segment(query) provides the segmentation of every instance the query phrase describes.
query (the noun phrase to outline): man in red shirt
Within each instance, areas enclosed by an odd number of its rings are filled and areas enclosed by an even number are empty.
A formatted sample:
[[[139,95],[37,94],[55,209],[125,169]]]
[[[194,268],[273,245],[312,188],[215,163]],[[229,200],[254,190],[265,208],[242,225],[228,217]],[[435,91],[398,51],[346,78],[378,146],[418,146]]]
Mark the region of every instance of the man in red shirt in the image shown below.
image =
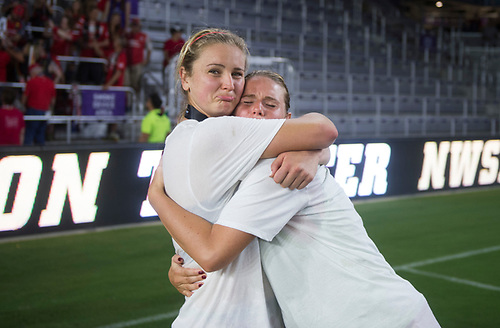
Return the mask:
[[[147,34],[141,31],[141,26],[138,17],[131,20],[131,31],[127,36],[127,49],[126,49],[128,65],[125,78],[126,84],[131,86],[138,93],[140,86],[140,79],[143,69],[149,62],[152,48],[150,40]]]
[[[30,67],[30,73],[31,79],[26,84],[25,90],[22,98],[22,102],[26,108],[26,115],[31,115],[44,116],[49,114],[54,105],[56,92],[54,82],[43,74],[43,70],[41,66],[35,64]],[[26,131],[24,143],[26,145],[31,145],[35,142],[40,145],[45,145],[45,133],[47,124],[47,120],[41,120],[39,121],[30,121],[26,122]]]
[[[25,124],[23,114],[21,111],[13,106],[16,96],[15,92],[11,89],[4,89],[2,92],[2,103],[3,105],[0,109],[0,145],[22,145],[24,140],[24,136]]]

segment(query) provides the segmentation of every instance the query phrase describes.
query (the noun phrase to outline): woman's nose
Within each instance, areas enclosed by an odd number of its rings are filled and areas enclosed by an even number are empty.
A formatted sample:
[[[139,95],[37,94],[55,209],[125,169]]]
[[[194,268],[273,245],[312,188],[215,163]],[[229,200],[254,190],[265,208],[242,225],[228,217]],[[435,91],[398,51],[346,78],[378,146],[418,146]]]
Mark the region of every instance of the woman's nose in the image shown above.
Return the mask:
[[[260,102],[256,102],[253,107],[252,110],[253,114],[256,115],[260,116],[264,116],[264,110],[262,104]]]
[[[234,88],[234,81],[232,76],[230,75],[232,74],[224,74],[222,82],[222,88],[226,90],[233,90]]]

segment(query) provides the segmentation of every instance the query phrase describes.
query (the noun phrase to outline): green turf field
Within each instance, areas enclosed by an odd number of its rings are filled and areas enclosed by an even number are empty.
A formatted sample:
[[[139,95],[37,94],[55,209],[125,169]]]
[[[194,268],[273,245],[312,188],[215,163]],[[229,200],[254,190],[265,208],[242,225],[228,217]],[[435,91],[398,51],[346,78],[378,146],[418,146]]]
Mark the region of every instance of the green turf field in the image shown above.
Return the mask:
[[[168,327],[184,299],[168,284],[167,273],[173,251],[169,236],[161,225],[153,225],[30,240],[0,242],[0,327]],[[359,203],[355,205],[363,218],[368,232],[386,258],[402,276],[412,282],[427,298],[442,327],[457,328],[500,327],[500,188],[477,191]]]

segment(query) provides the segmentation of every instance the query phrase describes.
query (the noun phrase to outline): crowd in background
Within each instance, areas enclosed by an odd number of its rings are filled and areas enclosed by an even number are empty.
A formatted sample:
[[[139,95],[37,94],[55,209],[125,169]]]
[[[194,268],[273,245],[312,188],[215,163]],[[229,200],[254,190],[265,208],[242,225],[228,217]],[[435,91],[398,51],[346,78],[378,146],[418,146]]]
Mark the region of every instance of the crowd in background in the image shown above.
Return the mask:
[[[43,76],[55,85],[60,83],[78,85],[100,85],[104,91],[113,86],[131,86],[137,93],[141,86],[141,76],[150,59],[152,48],[148,35],[142,31],[138,13],[138,0],[81,0],[68,1],[66,6],[56,11],[52,0],[15,0],[3,2],[0,21],[0,82],[27,82],[34,76]],[[75,107],[72,90],[57,90],[53,99],[48,100],[48,108],[33,108],[44,113],[49,111],[57,115],[68,115],[79,114]],[[181,49],[183,43],[181,30],[172,28],[172,38],[165,42],[165,65],[173,55]],[[20,107],[23,107],[26,115],[30,106],[25,102],[26,90],[15,89],[19,100],[24,100]],[[31,122],[27,122],[26,135],[30,129]],[[24,137],[24,144],[30,144],[30,139]],[[47,91],[45,95],[53,93]]]
[[[131,0],[105,0],[81,1],[77,0],[70,2],[63,12],[55,13],[52,5],[49,0],[34,0],[33,4],[20,0],[5,2],[2,8],[2,58],[6,58],[2,63],[0,81],[25,82],[29,76],[28,68],[35,63],[41,64],[46,74],[57,83],[67,83],[78,82],[83,84],[124,85],[125,67],[139,64],[147,64],[151,50],[148,36],[141,31],[139,19],[131,16]],[[85,61],[76,67],[74,59],[60,60],[59,56],[111,59],[104,66],[102,61]],[[123,71],[119,78],[109,81],[117,69]],[[101,65],[92,66],[93,70],[88,73],[88,63]]]

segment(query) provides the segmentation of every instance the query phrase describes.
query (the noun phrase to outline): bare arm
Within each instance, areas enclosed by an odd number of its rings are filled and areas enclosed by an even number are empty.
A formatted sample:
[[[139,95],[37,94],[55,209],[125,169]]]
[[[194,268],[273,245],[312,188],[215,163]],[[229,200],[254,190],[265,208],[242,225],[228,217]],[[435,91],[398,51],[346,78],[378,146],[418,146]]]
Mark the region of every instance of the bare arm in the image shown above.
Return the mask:
[[[114,85],[119,78],[123,72],[122,70],[117,69],[108,81],[104,84],[103,89],[105,90],[109,89],[109,87]]]
[[[149,135],[150,134],[145,133],[141,133],[140,137],[139,138],[138,142],[144,143],[148,141]]]
[[[238,230],[215,224],[214,225],[200,217],[185,210],[166,195],[164,191],[162,164],[160,163],[156,171],[148,191],[148,197],[151,204],[158,214],[161,221],[170,234],[176,241],[205,271],[209,272],[218,270],[226,266],[234,260],[252,240],[254,236]]]
[[[320,150],[328,147],[334,142],[338,135],[338,132],[334,124],[326,117],[318,113],[310,113],[298,118],[286,120],[274,138],[261,156],[261,158],[270,158],[278,156],[279,154],[287,151],[310,150]]]

